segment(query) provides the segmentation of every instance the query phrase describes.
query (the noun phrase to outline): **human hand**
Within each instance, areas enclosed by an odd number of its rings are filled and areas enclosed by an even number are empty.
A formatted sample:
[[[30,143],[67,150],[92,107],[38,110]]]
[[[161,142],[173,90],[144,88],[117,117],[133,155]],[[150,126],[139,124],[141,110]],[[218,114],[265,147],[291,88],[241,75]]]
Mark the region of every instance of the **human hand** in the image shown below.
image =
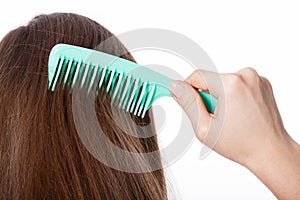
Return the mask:
[[[274,194],[278,199],[300,199],[300,147],[288,134],[283,125],[282,120],[275,101],[271,84],[266,78],[259,76],[257,72],[251,68],[247,68],[233,74],[219,74],[206,71],[198,70],[193,73],[184,81],[175,81],[169,84],[170,91],[175,99],[182,107],[185,111],[190,119],[197,137],[202,142],[220,154],[229,159],[243,165],[255,174]],[[219,100],[215,111],[213,115],[208,113],[204,104],[198,93],[194,88],[209,92]],[[216,80],[221,80],[222,85],[218,85]]]
[[[261,163],[265,158],[265,153],[270,151],[274,144],[282,144],[282,141],[288,142],[289,138],[284,128],[274,97],[271,84],[266,78],[259,76],[255,70],[251,68],[247,68],[233,74],[219,74],[211,72],[198,70],[193,73],[184,81],[175,81],[169,85],[169,89],[177,101],[183,108],[189,117],[195,131],[196,135],[199,140],[212,148],[217,152],[224,156],[245,166],[249,165],[254,160]],[[201,89],[203,91],[208,91],[218,99],[218,104],[216,109],[214,115],[209,114],[206,109],[200,96],[193,87]],[[216,85],[217,79],[221,79],[222,85]],[[215,136],[220,134],[220,138]]]

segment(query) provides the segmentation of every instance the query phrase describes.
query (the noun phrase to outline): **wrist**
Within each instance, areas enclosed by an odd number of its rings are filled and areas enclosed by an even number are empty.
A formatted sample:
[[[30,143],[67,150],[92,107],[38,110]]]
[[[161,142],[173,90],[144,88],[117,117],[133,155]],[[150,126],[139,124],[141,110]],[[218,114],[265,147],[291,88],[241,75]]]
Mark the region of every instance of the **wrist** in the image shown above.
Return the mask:
[[[244,165],[261,180],[274,194],[277,198],[282,199],[295,199],[295,197],[300,198],[300,190],[294,187],[300,185],[300,148],[298,144],[285,132],[281,134],[276,136],[270,140],[267,145],[262,148],[259,154],[248,160]]]
[[[255,149],[252,155],[246,160],[245,161],[244,166],[254,173],[256,173],[260,171],[264,168],[269,168],[275,164],[278,160],[284,160],[288,158],[292,155],[298,154],[298,156],[300,152],[300,148],[298,144],[288,135],[286,131],[283,131],[279,134],[275,134],[275,135],[264,142],[259,149]]]

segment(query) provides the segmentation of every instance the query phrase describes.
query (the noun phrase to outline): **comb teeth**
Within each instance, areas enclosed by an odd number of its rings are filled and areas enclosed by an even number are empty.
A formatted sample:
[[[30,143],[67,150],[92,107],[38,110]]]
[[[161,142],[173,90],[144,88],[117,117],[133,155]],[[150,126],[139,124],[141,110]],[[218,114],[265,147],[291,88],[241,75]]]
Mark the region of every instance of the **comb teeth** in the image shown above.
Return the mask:
[[[153,99],[156,87],[155,83],[144,82],[139,78],[135,78],[129,74],[128,75],[122,71],[117,71],[114,67],[111,71],[107,66],[96,65],[90,62],[87,64],[82,61],[76,61],[73,59],[68,59],[62,56],[57,62],[56,69],[53,77],[50,81],[50,87],[53,92],[58,82],[64,86],[70,86],[72,91],[77,81],[81,89],[87,86],[87,93],[89,94],[92,88],[96,86],[96,90],[105,90],[105,92],[111,96],[111,103],[116,105],[120,108],[135,115],[143,118]]]

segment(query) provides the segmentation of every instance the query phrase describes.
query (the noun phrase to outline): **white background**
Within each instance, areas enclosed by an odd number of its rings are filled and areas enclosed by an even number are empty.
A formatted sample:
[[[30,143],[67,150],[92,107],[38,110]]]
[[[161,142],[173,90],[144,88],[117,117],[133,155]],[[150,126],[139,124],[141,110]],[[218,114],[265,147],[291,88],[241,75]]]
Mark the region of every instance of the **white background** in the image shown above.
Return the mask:
[[[300,64],[300,11],[300,6],[297,1],[263,1],[259,0],[245,1],[237,0],[221,1],[154,1],[64,1],[15,1],[12,0],[2,3],[0,15],[0,39],[10,30],[24,24],[36,15],[44,13],[61,12],[72,12],[84,15],[97,21],[115,34],[139,28],[160,28],[169,29],[183,34],[195,41],[205,50],[212,59],[220,72],[234,72],[244,67],[254,67],[262,75],[268,78],[272,83],[277,101],[286,129],[296,141],[300,142],[298,119],[300,97],[298,87],[300,83],[298,71]],[[246,169],[212,152],[205,160],[198,160],[201,144],[195,140],[192,146],[180,160],[167,169],[169,183],[181,199],[275,199],[271,192],[252,174]],[[175,112],[173,119],[168,119],[160,137],[162,144],[171,139],[170,124],[181,116],[179,112]],[[150,53],[144,53],[136,55],[140,63],[154,62],[158,64],[166,62],[164,56],[153,57]],[[173,100],[167,99],[170,105],[179,110],[177,105]]]

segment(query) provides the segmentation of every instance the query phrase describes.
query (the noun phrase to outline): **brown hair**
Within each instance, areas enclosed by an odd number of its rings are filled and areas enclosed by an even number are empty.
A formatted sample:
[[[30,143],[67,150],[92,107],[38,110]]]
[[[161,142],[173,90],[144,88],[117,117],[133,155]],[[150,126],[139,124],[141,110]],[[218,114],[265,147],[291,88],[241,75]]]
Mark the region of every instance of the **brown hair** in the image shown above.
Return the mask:
[[[78,135],[72,110],[72,98],[69,94],[69,88],[57,87],[53,93],[47,90],[47,63],[50,50],[56,43],[66,43],[93,49],[100,43],[113,35],[108,30],[94,21],[80,15],[65,13],[56,13],[49,15],[41,15],[36,17],[25,26],[21,26],[7,34],[0,43],[0,199],[167,199],[166,188],[163,170],[159,169],[153,171],[138,173],[131,173],[111,168],[100,162],[86,149]],[[126,126],[134,135],[153,134],[154,136],[146,138],[140,138],[127,134],[114,123],[110,101],[102,101],[102,92],[96,100],[96,110],[99,123],[105,135],[115,144],[121,148],[132,152],[141,153],[153,152],[158,150],[157,140],[151,119],[153,114],[149,110],[145,118],[141,119],[128,115],[122,116]],[[113,45],[102,46],[100,50],[115,55],[121,50],[126,50],[122,43],[116,40]],[[137,160],[135,165],[141,167],[150,165],[154,163],[161,165],[160,157],[158,153],[150,160]],[[133,61],[133,57],[128,53],[120,57]],[[83,125],[88,122],[86,117],[80,115],[80,120]],[[92,127],[85,127],[89,131],[98,132]],[[109,156],[114,157],[114,152],[109,152]],[[107,152],[104,146],[99,149]],[[141,124],[149,124],[142,128]]]

